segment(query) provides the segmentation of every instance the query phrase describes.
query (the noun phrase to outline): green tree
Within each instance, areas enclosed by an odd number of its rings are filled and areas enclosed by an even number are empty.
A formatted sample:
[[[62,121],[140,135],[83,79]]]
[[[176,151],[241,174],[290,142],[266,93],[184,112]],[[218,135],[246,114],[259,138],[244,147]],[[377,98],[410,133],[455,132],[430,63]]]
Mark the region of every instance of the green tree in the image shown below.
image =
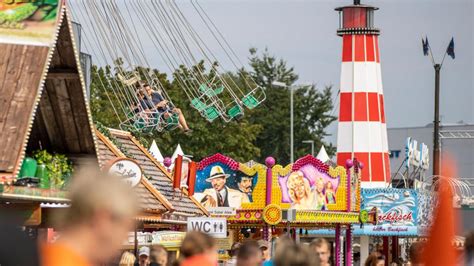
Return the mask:
[[[262,106],[254,110],[247,118],[252,123],[262,124],[263,129],[257,137],[256,144],[261,150],[261,155],[257,161],[263,161],[266,156],[274,156],[280,164],[290,163],[290,95],[289,86],[294,85],[298,78],[293,67],[288,67],[286,62],[282,59],[278,59],[269,53],[266,48],[261,54],[255,49],[250,49],[250,74],[258,85],[266,88],[267,99]],[[295,159],[309,153],[308,145],[301,142],[305,140],[314,140],[316,149],[324,144],[330,153],[334,153],[334,147],[323,142],[323,138],[328,135],[325,130],[336,118],[330,115],[333,106],[331,98],[331,87],[320,90],[313,86],[300,87],[294,88],[294,139]],[[271,86],[274,81],[284,82],[288,87],[281,87]]]
[[[290,163],[290,114],[289,89],[271,86],[273,81],[281,81],[290,86],[297,81],[298,76],[292,67],[288,67],[285,61],[269,54],[266,49],[261,54],[255,49],[250,49],[250,71],[240,70],[240,73],[224,73],[221,77],[234,87],[247,88],[243,91],[249,91],[245,78],[250,75],[257,84],[249,84],[252,88],[257,85],[266,89],[266,101],[253,110],[245,110],[245,116],[227,123],[218,118],[210,124],[190,105],[189,92],[181,85],[184,83],[191,88],[198,89],[193,78],[198,76],[207,81],[214,79],[216,63],[209,71],[205,71],[203,62],[189,69],[183,66],[176,70],[171,78],[155,69],[137,67],[134,71],[144,79],[143,73],[153,73],[162,88],[166,91],[174,105],[182,110],[193,132],[190,137],[177,129],[172,131],[144,133],[132,132],[147,148],[153,139],[157,141],[159,147],[164,155],[171,155],[179,142],[187,154],[193,155],[196,161],[218,152],[225,154],[241,162],[252,160],[263,162],[266,156],[274,156],[280,164]],[[322,139],[327,136],[326,128],[336,118],[329,115],[333,107],[331,100],[331,87],[320,90],[313,86],[295,89],[294,93],[295,137],[295,159],[309,152],[308,144],[301,144],[301,140],[313,140],[317,149],[323,144]],[[122,86],[114,74],[117,70],[124,71],[120,58],[114,61],[114,65],[101,68],[94,66],[92,71],[91,100],[92,111],[94,119],[109,127],[118,128],[121,120],[125,117],[123,109],[124,99],[113,94],[113,86]],[[226,103],[233,102],[229,93],[218,96]],[[334,147],[326,145],[329,153],[334,152]],[[217,81],[216,86],[221,85]]]
[[[260,150],[255,144],[256,137],[262,127],[258,124],[252,124],[245,120],[227,122],[217,119],[211,123],[206,120],[194,109],[190,106],[190,102],[177,77],[192,85],[190,72],[205,72],[204,66],[202,62],[190,70],[182,66],[174,74],[172,82],[166,74],[155,69],[151,70],[169,96],[173,104],[182,110],[193,132],[191,136],[186,135],[178,129],[171,131],[144,133],[132,132],[134,136],[138,138],[145,147],[149,147],[152,140],[156,140],[160,149],[165,156],[172,154],[178,142],[187,154],[193,155],[195,160],[199,160],[218,152],[225,154],[239,161],[245,162],[260,155]],[[107,126],[117,128],[119,123],[112,106],[114,105],[122,118],[123,113],[120,109],[121,102],[120,98],[108,97],[106,92],[112,90],[108,84],[120,86],[115,77],[107,73],[106,69],[111,70],[109,65],[105,69],[94,67],[91,95],[93,114],[94,119]],[[140,74],[151,71],[150,69],[138,67],[134,71]],[[211,70],[205,78],[212,79],[213,72]],[[115,68],[120,67],[120,61],[116,59]],[[230,72],[225,78],[235,78]],[[113,82],[102,82],[107,78]],[[101,84],[106,84],[106,90]],[[108,99],[112,98],[112,105]]]

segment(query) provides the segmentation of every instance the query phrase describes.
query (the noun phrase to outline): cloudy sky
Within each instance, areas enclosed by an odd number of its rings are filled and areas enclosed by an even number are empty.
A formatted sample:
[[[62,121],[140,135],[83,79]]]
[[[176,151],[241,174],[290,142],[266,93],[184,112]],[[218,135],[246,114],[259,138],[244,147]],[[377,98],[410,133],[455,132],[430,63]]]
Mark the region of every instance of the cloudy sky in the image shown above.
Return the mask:
[[[473,23],[474,8],[472,0],[397,0],[361,1],[381,8],[376,12],[375,25],[381,29],[380,48],[388,127],[423,126],[433,121],[434,72],[430,59],[423,56],[421,45],[421,35],[427,35],[436,60],[440,61],[452,36],[455,38],[456,59],[446,58],[441,73],[441,112],[443,123],[454,123],[462,120],[469,123],[474,123],[473,44]],[[313,82],[321,86],[334,84],[334,93],[338,89],[340,70],[341,39],[335,34],[338,23],[338,15],[333,8],[350,3],[350,1],[221,1],[202,1],[201,2],[240,56],[245,59],[248,47],[267,48],[274,54],[285,59],[300,75],[300,82]],[[330,129],[335,134],[335,126]]]
[[[421,36],[427,35],[436,60],[440,62],[452,35],[455,39],[456,60],[446,57],[441,74],[441,114],[443,123],[455,123],[462,120],[467,123],[474,123],[473,48],[474,43],[473,28],[473,0],[362,0],[362,3],[374,5],[380,8],[375,15],[375,25],[381,29],[380,50],[388,127],[423,126],[433,121],[434,72],[430,59],[423,56],[421,45]],[[205,1],[199,1],[217,25],[242,61],[247,62],[249,46],[263,49],[267,47],[271,53],[286,60],[300,76],[300,83],[313,82],[320,86],[333,85],[334,93],[338,91],[340,70],[341,40],[336,34],[338,23],[338,15],[333,8],[352,3],[348,0],[314,0],[310,1],[286,0],[227,0]],[[204,39],[212,39],[207,30],[199,19],[188,0],[177,1],[183,11]],[[167,69],[162,60],[157,53],[149,53],[151,64],[161,69]],[[226,65],[225,54],[215,41],[209,41],[208,45]],[[335,135],[336,129],[334,124],[329,131]]]

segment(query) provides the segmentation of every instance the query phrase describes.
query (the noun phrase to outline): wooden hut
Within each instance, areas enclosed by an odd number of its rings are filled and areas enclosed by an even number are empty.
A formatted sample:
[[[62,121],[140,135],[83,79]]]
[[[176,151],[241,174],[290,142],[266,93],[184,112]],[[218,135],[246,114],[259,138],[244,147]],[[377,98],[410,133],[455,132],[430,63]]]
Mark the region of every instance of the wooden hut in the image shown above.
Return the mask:
[[[40,149],[53,153],[64,154],[76,167],[87,164],[98,167],[97,152],[97,142],[83,79],[78,52],[75,46],[71,20],[65,6],[58,2],[56,19],[41,27],[51,27],[50,37],[46,33],[46,42],[36,43],[34,39],[25,40],[21,38],[21,34],[0,29],[0,103],[0,166],[0,203],[2,208],[20,209],[31,212],[31,216],[24,222],[36,225],[42,223],[40,203],[67,203],[64,192],[60,190],[14,185],[26,155]],[[30,32],[28,36],[41,36]]]

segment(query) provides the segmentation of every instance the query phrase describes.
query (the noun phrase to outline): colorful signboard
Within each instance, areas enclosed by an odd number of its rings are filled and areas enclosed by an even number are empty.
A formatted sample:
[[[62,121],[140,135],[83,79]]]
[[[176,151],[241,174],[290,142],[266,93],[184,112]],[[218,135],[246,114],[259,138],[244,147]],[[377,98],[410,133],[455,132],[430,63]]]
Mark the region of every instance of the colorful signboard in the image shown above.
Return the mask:
[[[346,169],[340,166],[335,168],[329,166],[320,161],[312,156],[308,155],[296,161],[291,167],[290,172],[280,171],[278,177],[278,182],[282,194],[281,203],[288,204],[290,208],[298,210],[313,210],[317,211],[334,210],[347,210],[347,176]],[[358,191],[354,185],[354,196]]]
[[[341,166],[334,167],[324,163],[311,155],[304,156],[293,163],[284,167],[275,163],[274,158],[267,158],[265,165],[256,163],[248,164],[243,164],[221,154],[216,154],[203,160],[198,164],[196,177],[194,198],[210,211],[212,216],[225,217],[229,223],[265,223],[271,225],[277,225],[291,218],[292,223],[355,223],[359,222],[360,202],[360,190],[359,173],[355,171],[354,162],[349,159],[347,163],[349,170]]]
[[[240,209],[244,203],[253,203],[253,192],[256,186],[258,179],[258,172],[249,170],[244,171],[244,166],[223,155],[217,154],[202,161],[199,165],[196,176],[195,191],[194,197],[208,209],[212,209],[215,213],[216,208],[225,208],[226,213],[233,213],[229,208]]]
[[[58,15],[60,12],[61,0],[0,0],[0,43],[7,43],[33,45],[49,46],[53,43]]]
[[[298,209],[327,210],[327,204],[335,204],[337,200],[336,193],[339,187],[340,181],[340,177],[332,177],[321,171],[315,166],[311,164],[307,164],[288,174],[279,178],[279,183],[283,194],[282,199],[282,203],[291,203],[291,208]]]
[[[385,189],[362,189],[361,195],[362,197],[362,204],[361,208],[368,211],[374,207],[377,207],[378,225],[365,225],[360,229],[356,229],[356,234],[367,235],[374,235],[395,236],[408,235],[412,236],[418,234],[418,230],[417,226],[418,222],[418,200],[417,191],[409,189],[400,189],[389,188]]]

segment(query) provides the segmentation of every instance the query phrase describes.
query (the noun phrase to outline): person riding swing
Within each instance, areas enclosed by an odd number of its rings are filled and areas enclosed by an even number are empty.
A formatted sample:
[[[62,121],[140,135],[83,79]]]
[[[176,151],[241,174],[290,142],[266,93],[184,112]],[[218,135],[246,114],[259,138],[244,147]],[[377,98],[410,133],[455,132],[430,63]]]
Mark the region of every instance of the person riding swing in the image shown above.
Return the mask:
[[[159,92],[155,90],[148,84],[144,82],[143,87],[145,89],[146,95],[147,100],[162,114],[165,119],[172,117],[175,113],[178,117],[178,121],[179,123],[178,127],[188,134],[192,132],[192,131],[187,124],[186,120],[182,112],[179,108],[172,106],[169,103]]]

